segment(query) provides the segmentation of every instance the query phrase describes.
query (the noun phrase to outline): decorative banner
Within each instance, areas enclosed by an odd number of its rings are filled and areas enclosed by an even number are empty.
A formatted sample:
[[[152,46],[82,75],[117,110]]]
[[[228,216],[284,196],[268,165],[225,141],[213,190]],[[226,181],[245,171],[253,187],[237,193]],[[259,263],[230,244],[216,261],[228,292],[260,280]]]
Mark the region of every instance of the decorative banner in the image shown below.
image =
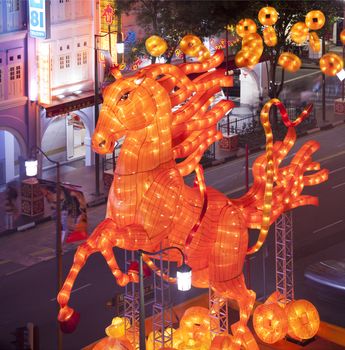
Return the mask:
[[[61,220],[63,236],[62,241],[66,238],[65,243],[71,243],[86,239],[87,237],[87,206],[84,195],[79,186],[75,186],[67,184],[61,184]],[[50,205],[52,210],[56,213],[56,183],[48,180],[38,179],[42,193]]]
[[[45,39],[50,38],[50,1],[42,0],[29,0],[29,32],[31,37],[36,38]]]
[[[39,103],[46,104],[51,104],[51,51],[49,42],[43,42],[39,41],[38,44],[38,99]]]

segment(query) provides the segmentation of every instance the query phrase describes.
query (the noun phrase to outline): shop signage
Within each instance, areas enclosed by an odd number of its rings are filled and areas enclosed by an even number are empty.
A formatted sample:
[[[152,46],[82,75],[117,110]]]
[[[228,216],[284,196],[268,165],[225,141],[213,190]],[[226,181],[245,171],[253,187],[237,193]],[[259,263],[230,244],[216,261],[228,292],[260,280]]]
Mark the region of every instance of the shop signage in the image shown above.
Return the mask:
[[[31,37],[35,38],[46,39],[50,37],[50,1],[44,0],[29,0],[29,32]]]

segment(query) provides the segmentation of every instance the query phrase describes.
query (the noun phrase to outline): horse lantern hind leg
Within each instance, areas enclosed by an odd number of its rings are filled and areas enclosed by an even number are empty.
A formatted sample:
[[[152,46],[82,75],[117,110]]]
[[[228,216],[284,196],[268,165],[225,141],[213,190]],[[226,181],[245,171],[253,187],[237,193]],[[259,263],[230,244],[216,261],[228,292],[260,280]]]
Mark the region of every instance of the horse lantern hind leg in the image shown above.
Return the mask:
[[[242,346],[249,350],[259,350],[258,346],[251,332],[247,326],[248,320],[254,305],[256,295],[254,291],[247,289],[242,271],[247,250],[248,244],[248,232],[244,225],[241,213],[232,206],[227,206],[222,210],[217,229],[217,238],[211,252],[209,268],[210,286],[217,292],[227,298],[232,299],[237,301],[239,307],[240,317],[239,321],[231,327],[233,334],[233,342],[231,348],[233,350],[239,350]]]
[[[108,238],[115,234],[117,230],[114,223],[111,219],[107,219],[97,226],[86,242],[79,246],[74,256],[73,264],[63,285],[57,297],[57,300],[60,306],[58,318],[62,330],[67,333],[73,332],[77,326],[79,319],[79,314],[69,307],[68,304],[74,283],[79,273],[85,264],[90,255],[98,251],[100,251],[106,258],[108,264],[116,278],[124,279],[124,276],[118,267],[112,251],[112,246],[108,244],[111,240]]]

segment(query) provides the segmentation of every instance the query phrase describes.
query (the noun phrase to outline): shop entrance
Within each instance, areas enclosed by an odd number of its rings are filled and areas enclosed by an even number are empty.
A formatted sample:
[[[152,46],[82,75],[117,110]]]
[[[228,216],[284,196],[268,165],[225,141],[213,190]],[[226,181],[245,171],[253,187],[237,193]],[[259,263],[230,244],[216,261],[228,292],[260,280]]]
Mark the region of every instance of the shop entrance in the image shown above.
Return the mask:
[[[86,157],[85,156],[86,152],[85,142],[86,130],[85,126],[80,117],[74,113],[70,113],[66,118],[66,140],[67,160],[72,160]]]

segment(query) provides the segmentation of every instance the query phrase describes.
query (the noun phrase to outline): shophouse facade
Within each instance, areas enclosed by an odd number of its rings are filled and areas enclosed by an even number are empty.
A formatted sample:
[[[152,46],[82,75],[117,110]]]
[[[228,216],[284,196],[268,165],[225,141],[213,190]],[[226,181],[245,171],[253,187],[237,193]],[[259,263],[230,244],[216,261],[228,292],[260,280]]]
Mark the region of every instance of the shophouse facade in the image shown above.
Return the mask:
[[[27,29],[26,20],[27,14],[25,1],[17,0],[0,1],[0,109],[0,186],[4,185],[19,176],[20,168],[20,162],[26,153],[28,147],[32,142],[29,135],[34,132],[35,128],[34,122],[31,117],[31,108],[28,96],[28,89],[26,77],[28,70],[28,60]]]

